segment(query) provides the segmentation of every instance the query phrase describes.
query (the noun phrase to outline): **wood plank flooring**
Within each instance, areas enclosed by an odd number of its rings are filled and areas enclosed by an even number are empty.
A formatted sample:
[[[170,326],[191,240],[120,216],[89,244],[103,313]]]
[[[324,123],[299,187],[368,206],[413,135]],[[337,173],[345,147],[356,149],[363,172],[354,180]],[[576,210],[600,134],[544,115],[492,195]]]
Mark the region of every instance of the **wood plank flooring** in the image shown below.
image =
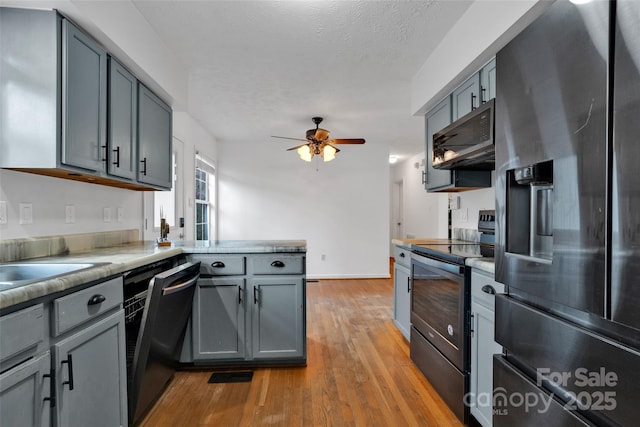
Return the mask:
[[[182,426],[457,426],[461,424],[410,360],[408,343],[393,324],[393,287],[391,279],[352,279],[348,280],[324,280],[307,284],[307,367],[257,368],[250,383],[208,384],[212,371],[182,371],[177,373],[167,390],[142,423],[143,427]]]

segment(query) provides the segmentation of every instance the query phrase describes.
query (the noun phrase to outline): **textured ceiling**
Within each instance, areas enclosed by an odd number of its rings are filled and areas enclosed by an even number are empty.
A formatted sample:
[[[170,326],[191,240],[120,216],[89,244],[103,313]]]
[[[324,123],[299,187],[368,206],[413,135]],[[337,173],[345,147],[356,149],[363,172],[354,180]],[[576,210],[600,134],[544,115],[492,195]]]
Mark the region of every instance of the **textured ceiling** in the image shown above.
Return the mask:
[[[470,5],[468,1],[159,1],[133,0],[137,9],[189,70],[189,112],[222,143],[262,142],[267,140],[285,149],[291,144],[284,140],[272,140],[270,134],[303,138],[306,130],[313,127],[311,116],[324,116],[323,126],[336,138],[365,138],[367,143],[388,144],[392,154],[409,155],[421,151],[423,146],[423,120],[410,114],[411,79],[450,27]]]

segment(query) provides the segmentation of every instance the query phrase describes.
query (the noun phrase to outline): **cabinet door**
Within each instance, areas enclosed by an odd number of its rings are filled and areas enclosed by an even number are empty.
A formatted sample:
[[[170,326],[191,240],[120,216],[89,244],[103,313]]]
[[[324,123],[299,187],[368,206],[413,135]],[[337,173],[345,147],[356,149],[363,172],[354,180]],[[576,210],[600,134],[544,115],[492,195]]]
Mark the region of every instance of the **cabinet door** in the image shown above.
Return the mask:
[[[425,119],[426,156],[425,165],[425,188],[427,191],[450,185],[453,183],[452,173],[450,170],[437,170],[432,167],[433,139],[433,134],[451,124],[451,98],[447,97],[426,114]]]
[[[304,279],[300,276],[270,276],[268,277],[255,277],[251,279],[250,294],[252,334],[252,355],[254,359],[265,359],[298,358],[306,356],[306,326],[304,300],[305,296]]]
[[[108,148],[108,173],[112,175],[133,180],[135,179],[137,163],[136,153],[137,123],[137,79],[127,70],[113,58],[109,58],[109,125]]]
[[[44,399],[50,396],[51,387],[48,378],[44,377],[51,370],[49,351],[33,359],[27,361],[7,371],[0,375],[0,425],[4,427],[45,426],[50,425],[50,403]]]
[[[394,263],[394,320],[397,327],[408,340],[410,339],[410,297],[411,295],[410,270],[403,266]]]
[[[62,24],[63,43],[62,54],[62,121],[62,139],[61,162],[68,165],[93,171],[104,171],[106,159],[106,134],[107,56],[105,51],[93,40],[64,18]]]
[[[54,346],[54,353],[57,389],[57,427],[67,427],[96,425],[111,426],[127,426],[127,391],[125,345],[124,311],[120,310],[110,316],[61,341]]]
[[[192,322],[193,360],[244,359],[246,354],[245,327],[245,307],[246,301],[245,278],[199,278],[194,300]]]
[[[455,121],[479,106],[480,102],[480,77],[479,73],[476,73],[455,90],[452,92],[452,104],[453,120]]]
[[[138,181],[165,189],[170,189],[172,185],[172,111],[170,107],[142,84],[138,82]]]
[[[484,103],[491,99],[495,98],[496,94],[496,63],[495,58],[491,61],[480,70],[480,103]]]
[[[492,425],[493,379],[493,355],[502,352],[502,347],[494,341],[494,312],[472,300],[473,330],[471,340],[471,356],[470,401],[471,406],[470,411],[483,427],[488,427]]]

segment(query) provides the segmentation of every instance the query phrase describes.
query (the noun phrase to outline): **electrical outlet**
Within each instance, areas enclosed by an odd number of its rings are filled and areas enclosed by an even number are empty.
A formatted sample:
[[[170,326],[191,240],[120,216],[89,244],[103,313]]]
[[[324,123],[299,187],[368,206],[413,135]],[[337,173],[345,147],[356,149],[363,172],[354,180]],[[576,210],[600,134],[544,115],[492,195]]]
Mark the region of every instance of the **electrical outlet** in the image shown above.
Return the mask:
[[[103,221],[106,222],[111,222],[111,208],[109,207],[104,207],[103,210]]]
[[[324,254],[321,255],[321,260],[324,261],[326,260],[326,255]]]
[[[32,203],[19,203],[20,224],[32,224],[33,222],[33,210]]]
[[[7,215],[7,208],[6,201],[0,201],[0,224],[7,224],[8,220]]]
[[[468,209],[466,208],[462,208],[464,209],[460,209],[460,211],[459,215],[460,221],[465,222],[468,220]]]
[[[75,222],[75,206],[73,205],[65,205],[65,223],[70,224],[76,223]]]
[[[118,222],[122,222],[123,220],[124,215],[123,208],[118,206],[116,214],[116,218]]]

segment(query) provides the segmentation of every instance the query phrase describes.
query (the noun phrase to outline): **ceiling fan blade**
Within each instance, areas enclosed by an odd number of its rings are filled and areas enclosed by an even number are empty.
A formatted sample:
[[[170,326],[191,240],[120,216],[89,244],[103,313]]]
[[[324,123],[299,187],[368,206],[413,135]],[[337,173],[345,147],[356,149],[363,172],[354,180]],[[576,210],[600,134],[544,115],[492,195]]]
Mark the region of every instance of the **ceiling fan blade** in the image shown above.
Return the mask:
[[[286,151],[298,150],[297,149],[306,145],[309,145],[307,144],[303,144],[301,145],[289,148]]]
[[[363,144],[365,143],[365,139],[334,139],[326,142],[334,144]]]
[[[316,128],[315,134],[314,136],[316,140],[322,141],[326,140],[329,136],[330,132],[324,129],[318,128],[317,130]]]
[[[276,136],[272,136],[270,137],[276,138],[292,140],[301,141],[307,141],[306,139],[294,138],[286,137]]]

